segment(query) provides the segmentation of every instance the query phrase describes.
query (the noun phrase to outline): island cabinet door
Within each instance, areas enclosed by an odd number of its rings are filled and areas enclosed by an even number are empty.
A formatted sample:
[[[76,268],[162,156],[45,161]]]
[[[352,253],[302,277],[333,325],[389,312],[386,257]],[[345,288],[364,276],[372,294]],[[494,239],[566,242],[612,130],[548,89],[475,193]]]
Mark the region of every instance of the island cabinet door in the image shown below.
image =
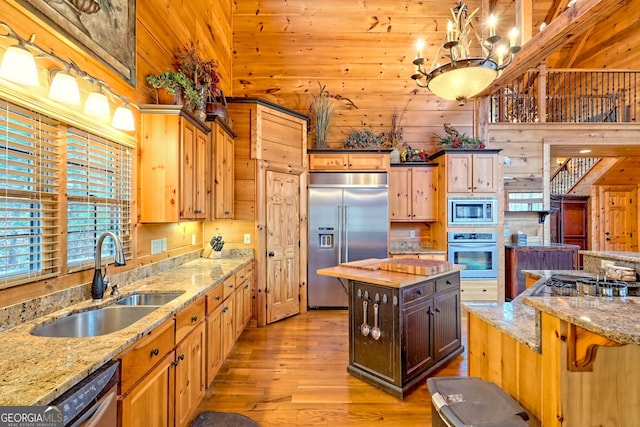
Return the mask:
[[[415,304],[409,305],[403,308],[402,313],[403,338],[402,341],[403,367],[403,381],[406,382],[423,371],[434,363],[434,349],[432,337],[433,332],[434,308],[434,302],[433,298],[426,298]]]
[[[434,334],[435,360],[438,361],[451,352],[461,347],[460,293],[459,286],[443,293],[438,293],[435,299],[434,306]]]
[[[350,364],[358,368],[397,386],[401,386],[401,379],[399,352],[397,290],[384,287],[357,282],[352,282],[352,291],[351,302],[352,318],[350,348]],[[376,322],[376,309],[378,313]]]

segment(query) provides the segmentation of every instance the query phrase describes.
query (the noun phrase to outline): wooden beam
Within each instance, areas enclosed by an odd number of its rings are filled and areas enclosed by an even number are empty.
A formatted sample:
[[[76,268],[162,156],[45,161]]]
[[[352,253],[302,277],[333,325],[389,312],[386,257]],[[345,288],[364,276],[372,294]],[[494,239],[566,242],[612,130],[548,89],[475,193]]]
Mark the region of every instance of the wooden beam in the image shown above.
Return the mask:
[[[529,40],[515,56],[512,64],[507,67],[499,78],[486,90],[482,94],[486,95],[505,85],[528,70],[534,68],[568,42],[572,41],[618,9],[628,4],[632,0],[580,0],[572,7],[567,9],[561,14],[544,29]]]

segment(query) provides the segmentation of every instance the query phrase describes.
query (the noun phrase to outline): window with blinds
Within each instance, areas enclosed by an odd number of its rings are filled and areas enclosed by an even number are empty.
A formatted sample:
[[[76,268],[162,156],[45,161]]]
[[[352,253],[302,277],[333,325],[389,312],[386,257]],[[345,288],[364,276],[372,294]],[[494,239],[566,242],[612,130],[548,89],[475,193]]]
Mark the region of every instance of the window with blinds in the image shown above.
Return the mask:
[[[59,201],[59,182],[60,156],[58,123],[41,115],[0,100],[0,287],[5,287],[9,284],[17,284],[53,276],[60,273],[59,253],[60,249],[58,221]]]
[[[128,147],[68,126],[41,114],[0,100],[0,289],[93,266],[96,242],[104,231],[113,231],[122,241],[126,257],[131,258],[132,149]],[[102,255],[114,259],[114,243],[108,238],[104,243]]]
[[[69,269],[94,263],[95,246],[100,234],[110,230],[121,239],[126,258],[131,256],[131,176],[132,156],[131,149],[76,129],[68,129],[66,138],[67,158],[67,234],[67,264]],[[103,259],[113,259],[115,252],[115,245],[109,237],[104,242],[102,253]]]

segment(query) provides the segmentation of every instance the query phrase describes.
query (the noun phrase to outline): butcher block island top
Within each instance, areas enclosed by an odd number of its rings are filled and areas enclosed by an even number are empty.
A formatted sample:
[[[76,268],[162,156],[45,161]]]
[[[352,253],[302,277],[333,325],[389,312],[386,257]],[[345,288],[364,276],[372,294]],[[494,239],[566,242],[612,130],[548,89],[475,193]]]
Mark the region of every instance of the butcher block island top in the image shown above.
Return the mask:
[[[465,269],[465,265],[457,265],[445,261],[410,259],[373,259],[344,263],[338,266],[316,270],[318,274],[345,279],[362,281],[368,283],[395,288],[401,288],[422,282],[427,278],[432,279]]]

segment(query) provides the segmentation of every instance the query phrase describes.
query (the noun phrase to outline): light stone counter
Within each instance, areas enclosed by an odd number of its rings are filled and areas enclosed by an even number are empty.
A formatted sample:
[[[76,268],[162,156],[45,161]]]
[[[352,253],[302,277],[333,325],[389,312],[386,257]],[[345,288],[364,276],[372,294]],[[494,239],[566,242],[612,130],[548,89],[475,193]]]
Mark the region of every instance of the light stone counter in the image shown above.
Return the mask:
[[[640,313],[640,297],[609,298],[582,296],[576,297],[545,297],[531,296],[539,286],[544,286],[544,281],[553,274],[581,275],[593,277],[591,273],[573,270],[552,271],[548,270],[529,270],[524,273],[532,277],[537,277],[541,279],[511,302],[497,303],[462,303],[463,307],[469,312],[477,316],[492,326],[537,352],[541,352],[540,343],[540,312],[547,313],[592,332],[620,343],[640,344],[640,327],[637,323]]]
[[[218,286],[223,280],[251,260],[254,256],[242,256],[233,258],[211,259],[200,258],[164,272],[133,282],[121,288],[121,295],[117,297],[108,296],[102,302],[96,303],[88,300],[1,332],[0,337],[2,344],[0,348],[0,405],[46,405],[137,341],[146,333],[159,325],[214,286]],[[80,338],[51,338],[34,336],[29,333],[36,327],[78,311],[108,305],[118,298],[138,291],[162,292],[171,291],[185,291],[182,295],[154,311],[125,329],[103,336]]]

